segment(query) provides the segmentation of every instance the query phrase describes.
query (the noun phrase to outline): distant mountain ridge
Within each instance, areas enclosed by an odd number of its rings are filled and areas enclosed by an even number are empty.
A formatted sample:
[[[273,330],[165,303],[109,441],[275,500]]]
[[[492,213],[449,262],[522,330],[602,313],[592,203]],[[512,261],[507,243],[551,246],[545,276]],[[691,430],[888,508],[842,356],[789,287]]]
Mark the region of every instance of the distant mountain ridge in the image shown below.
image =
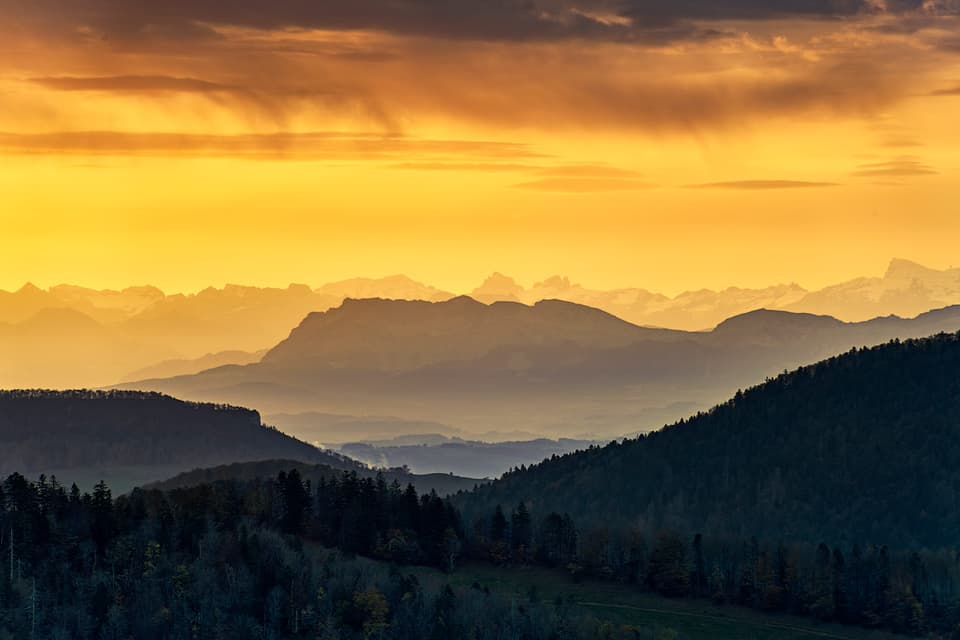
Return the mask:
[[[709,329],[725,319],[753,310],[763,308],[833,316],[846,321],[862,321],[879,316],[896,315],[911,317],[923,312],[960,303],[960,268],[937,271],[908,260],[894,258],[882,277],[862,277],[811,292],[796,284],[781,284],[758,289],[732,287],[719,291],[705,289],[688,291],[672,297],[641,288],[629,288],[610,290],[591,290],[560,276],[553,276],[526,289],[504,274],[495,273],[470,294],[477,299],[486,302],[506,300],[530,304],[543,299],[561,299],[603,309],[635,324],[691,330]]]
[[[191,294],[167,294],[151,285],[102,291],[71,285],[57,285],[44,290],[29,283],[16,292],[0,291],[0,387],[100,387],[135,378],[200,372],[207,364],[201,360],[209,354],[224,354],[216,365],[251,363],[250,354],[275,346],[310,313],[339,307],[347,299],[421,300],[435,303],[456,298],[456,294],[399,275],[382,278],[356,278],[312,288],[300,283],[281,288],[228,285]],[[937,271],[906,260],[894,259],[882,277],[860,278],[812,292],[792,283],[757,289],[729,288],[722,291],[698,290],[671,297],[640,288],[593,290],[556,275],[527,288],[505,275],[495,274],[470,294],[480,302],[509,301],[531,305],[543,300],[562,300],[596,308],[637,325],[685,330],[708,330],[728,318],[761,308],[830,315],[849,322],[896,314],[905,317],[960,303],[960,269]],[[168,368],[143,377],[130,374],[162,364]]]
[[[268,366],[299,366],[306,360],[322,361],[325,366],[348,369],[411,370],[445,362],[481,358],[507,343],[529,346],[556,344],[587,344],[599,348],[615,348],[635,342],[640,335],[652,340],[665,339],[671,332],[642,329],[602,311],[563,301],[541,301],[530,307],[516,303],[498,302],[486,305],[464,295],[441,303],[376,299],[360,300],[346,299],[340,307],[323,312],[310,313],[288,338],[267,352],[261,361]]]
[[[234,350],[208,354],[196,359],[178,359],[168,360],[130,372],[124,376],[122,381],[132,381],[146,378],[169,377],[191,374],[221,366],[250,364],[259,361],[267,351],[250,352],[238,351]]]
[[[520,430],[555,437],[594,439],[650,429],[717,402],[740,387],[752,385],[779,372],[857,347],[960,329],[960,305],[930,312],[911,319],[890,317],[850,324],[825,316],[765,310],[754,311],[728,319],[709,332],[689,332],[640,327],[593,308],[562,301],[543,301],[532,306],[509,302],[484,303],[462,297],[436,303],[380,300],[348,301],[336,309],[311,314],[257,364],[223,367],[190,376],[127,383],[123,387],[152,389],[195,400],[245,402],[270,413],[322,412],[345,415],[390,415],[402,420],[435,422],[461,430],[468,438],[479,432]]]
[[[565,439],[556,440],[543,438],[525,441],[507,441],[492,443],[455,439],[441,439],[428,444],[407,444],[403,442],[346,443],[337,450],[352,458],[372,465],[384,467],[407,467],[417,473],[440,473],[454,469],[461,475],[484,478],[495,478],[511,469],[539,462],[546,458],[587,448],[596,443],[592,441]]]
[[[303,284],[280,289],[227,285],[221,289],[211,287],[197,293],[168,295],[155,287],[132,287],[118,291],[101,291],[64,284],[43,290],[29,283],[14,293],[0,291],[0,388],[35,387],[70,388],[107,386],[126,379],[192,373],[223,364],[246,364],[253,360],[251,354],[275,345],[310,312],[338,306],[346,296],[375,294],[402,299],[443,299],[453,296],[400,275],[381,279],[359,279],[330,284],[315,290]],[[146,375],[130,376],[145,369]]]

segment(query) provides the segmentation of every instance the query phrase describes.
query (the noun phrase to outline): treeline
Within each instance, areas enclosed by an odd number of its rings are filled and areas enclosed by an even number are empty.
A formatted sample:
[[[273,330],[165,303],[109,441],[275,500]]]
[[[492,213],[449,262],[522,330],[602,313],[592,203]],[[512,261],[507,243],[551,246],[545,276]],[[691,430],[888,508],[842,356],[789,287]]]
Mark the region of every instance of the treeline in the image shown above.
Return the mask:
[[[257,412],[247,408],[224,403],[206,403],[175,399],[159,392],[136,390],[110,389],[74,389],[62,390],[40,389],[5,389],[0,391],[0,402],[11,400],[27,400],[68,401],[74,400],[97,401],[109,400],[118,401],[173,401],[181,405],[199,410],[209,410],[235,412],[248,414]]]
[[[405,564],[425,564],[451,570],[459,551],[463,532],[459,514],[453,506],[433,492],[419,496],[411,483],[404,489],[396,479],[389,486],[380,472],[375,478],[360,477],[354,470],[330,479],[321,477],[314,494],[310,490],[310,482],[303,482],[294,468],[288,473],[280,472],[278,479],[283,515],[280,526],[288,533],[306,534],[307,538],[350,552]]]
[[[102,482],[88,494],[43,477],[35,483],[15,473],[0,484],[0,640],[131,639],[429,638],[521,639],[657,637],[655,631],[610,625],[582,616],[567,602],[540,603],[535,595],[508,603],[479,585],[460,590],[421,581],[393,567],[420,563],[449,571],[460,557],[486,561],[502,566],[535,564],[563,570],[575,581],[589,578],[618,582],[671,597],[691,597],[918,635],[960,638],[960,559],[956,552],[903,553],[868,545],[847,548],[763,543],[758,541],[662,532],[652,535],[640,528],[579,528],[570,516],[554,513],[536,519],[522,502],[512,509],[496,508],[464,529],[458,509],[435,494],[418,495],[413,487],[350,472],[312,484],[293,469],[272,479],[218,482],[167,491],[138,489],[115,500]],[[386,560],[376,564],[357,556]]]
[[[918,636],[932,633],[941,637],[960,638],[960,551],[893,552],[886,547],[866,544],[846,548],[817,545],[759,543],[757,539],[713,538],[699,534],[687,537],[670,530],[651,534],[640,528],[614,528],[600,527],[578,530],[570,516],[552,512],[535,523],[523,502],[508,514],[499,506],[487,517],[474,521],[464,546],[465,555],[499,564],[534,564],[566,570],[574,581],[589,578],[625,583],[669,597],[709,598],[718,604],[736,604],[764,611],[808,616],[819,620],[884,629]]]
[[[326,551],[309,539],[338,544],[360,553],[447,565],[454,547],[444,545],[458,536],[456,512],[436,495],[418,496],[414,490],[349,475],[313,488],[293,471],[272,480],[216,483],[166,492],[137,490],[115,499],[102,482],[89,494],[65,487],[52,478],[31,482],[14,473],[0,485],[0,640],[276,640],[308,638],[326,640],[443,640],[465,638],[473,640],[577,638],[615,640],[637,637],[638,629],[616,626],[574,614],[569,603],[541,603],[536,597],[504,599],[479,586],[454,590],[440,582],[401,573],[392,563],[376,563],[336,551]]]

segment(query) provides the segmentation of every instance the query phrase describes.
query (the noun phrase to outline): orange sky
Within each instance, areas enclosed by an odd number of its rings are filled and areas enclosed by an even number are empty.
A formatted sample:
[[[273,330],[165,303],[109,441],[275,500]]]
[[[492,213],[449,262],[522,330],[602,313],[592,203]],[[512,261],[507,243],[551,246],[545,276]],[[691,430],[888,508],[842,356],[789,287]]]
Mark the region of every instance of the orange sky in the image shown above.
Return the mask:
[[[555,0],[454,3],[372,0],[343,3],[175,1],[147,8],[118,0],[39,0],[28,4],[0,0],[0,211],[0,288],[73,282],[102,288],[149,282],[170,290],[193,290],[226,282],[272,285],[402,273],[450,290],[468,290],[494,269],[529,283],[559,272],[593,287],[640,286],[675,294],[683,289],[796,281],[809,288],[882,271],[889,257],[906,257],[940,268],[958,265],[960,181],[960,48],[958,7],[953,0],[735,1]]]

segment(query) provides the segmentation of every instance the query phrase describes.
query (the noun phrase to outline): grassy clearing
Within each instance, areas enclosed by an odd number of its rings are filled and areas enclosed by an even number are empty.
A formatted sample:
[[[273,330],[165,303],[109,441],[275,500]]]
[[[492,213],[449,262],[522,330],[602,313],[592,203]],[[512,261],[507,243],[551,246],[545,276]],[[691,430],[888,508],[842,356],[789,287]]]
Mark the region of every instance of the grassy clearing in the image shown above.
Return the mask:
[[[475,583],[494,592],[521,600],[533,597],[546,601],[563,600],[578,611],[589,613],[598,619],[621,625],[633,626],[642,630],[667,629],[675,631],[682,638],[694,640],[886,640],[903,637],[888,633],[832,624],[822,624],[803,617],[766,614],[737,606],[717,606],[708,601],[683,599],[675,600],[641,592],[628,585],[587,581],[576,584],[564,572],[535,567],[499,568],[481,564],[468,564],[447,575],[433,570],[419,568],[412,571],[423,581],[446,582],[457,588],[470,588]]]

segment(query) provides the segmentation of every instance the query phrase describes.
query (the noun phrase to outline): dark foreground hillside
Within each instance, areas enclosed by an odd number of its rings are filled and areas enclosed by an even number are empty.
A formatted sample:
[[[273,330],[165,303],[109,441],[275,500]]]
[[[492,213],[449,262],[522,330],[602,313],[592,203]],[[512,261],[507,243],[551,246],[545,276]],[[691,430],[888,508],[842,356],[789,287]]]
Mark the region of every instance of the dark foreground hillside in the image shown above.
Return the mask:
[[[0,392],[0,473],[50,474],[70,470],[71,479],[84,475],[84,471],[106,477],[115,476],[120,469],[129,470],[140,478],[150,478],[149,469],[158,469],[153,479],[168,477],[177,471],[231,462],[283,458],[317,463],[330,461],[331,455],[262,424],[258,412],[238,407],[184,402],[161,394],[123,391],[47,391],[26,390]]]
[[[960,333],[861,349],[788,373],[746,391],[714,409],[647,436],[552,459],[505,477],[459,499],[466,518],[488,517],[496,505],[526,504],[536,518],[554,511],[571,514],[578,525],[615,524],[726,536],[839,544],[872,543],[914,548],[955,546],[960,525]]]
[[[292,470],[269,480],[227,481],[166,492],[137,489],[116,499],[102,482],[89,494],[44,479],[33,484],[17,473],[0,482],[0,639],[7,640],[366,640],[543,639],[632,640],[638,637],[679,638],[658,624],[612,625],[566,602],[544,603],[533,593],[519,601],[478,585],[450,587],[442,575],[414,569],[409,565],[433,566],[448,571],[458,558],[463,533],[456,510],[442,499],[378,479],[360,479],[352,472],[313,487]],[[355,555],[371,556],[390,563],[373,562]]]

